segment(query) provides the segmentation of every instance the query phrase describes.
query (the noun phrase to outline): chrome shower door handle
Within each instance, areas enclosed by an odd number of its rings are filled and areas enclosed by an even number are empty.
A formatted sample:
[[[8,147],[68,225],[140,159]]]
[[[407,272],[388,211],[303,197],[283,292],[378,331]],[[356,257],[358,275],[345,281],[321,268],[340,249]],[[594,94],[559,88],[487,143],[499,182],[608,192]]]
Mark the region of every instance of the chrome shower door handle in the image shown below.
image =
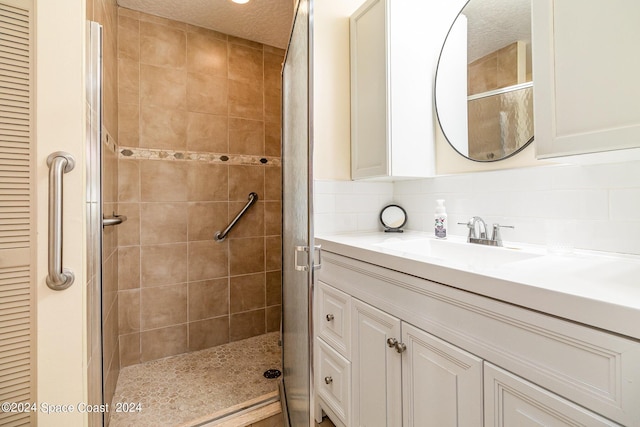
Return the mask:
[[[296,271],[309,271],[309,267],[307,262],[307,265],[299,265],[298,256],[299,252],[303,252],[307,253],[307,257],[308,259],[309,247],[307,246],[295,246],[294,249],[294,267]]]
[[[318,254],[318,261],[316,264],[314,261],[313,268],[314,270],[318,270],[321,269],[322,265],[322,246],[320,245],[315,245],[314,248],[314,252],[317,252]]]
[[[62,268],[62,251],[63,233],[62,220],[63,174],[71,171],[75,166],[75,160],[69,153],[63,152],[55,152],[47,157],[47,164],[50,168],[49,173],[48,236],[48,244],[49,248],[48,261],[48,274],[46,281],[48,287],[54,290],[63,290],[68,288],[74,281],[74,275],[72,270]]]

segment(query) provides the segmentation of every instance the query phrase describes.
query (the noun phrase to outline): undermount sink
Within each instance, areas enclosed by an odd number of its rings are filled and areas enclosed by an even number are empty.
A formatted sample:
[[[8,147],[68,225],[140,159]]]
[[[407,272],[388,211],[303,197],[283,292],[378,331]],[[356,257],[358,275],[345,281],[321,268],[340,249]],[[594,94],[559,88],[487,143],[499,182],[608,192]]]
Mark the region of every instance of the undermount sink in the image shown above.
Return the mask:
[[[503,247],[495,247],[469,243],[463,241],[443,240],[429,238],[405,240],[393,238],[375,245],[391,253],[407,256],[425,257],[444,261],[450,263],[467,266],[474,269],[483,268],[493,268],[515,262],[543,256],[543,253],[536,253],[519,248]]]

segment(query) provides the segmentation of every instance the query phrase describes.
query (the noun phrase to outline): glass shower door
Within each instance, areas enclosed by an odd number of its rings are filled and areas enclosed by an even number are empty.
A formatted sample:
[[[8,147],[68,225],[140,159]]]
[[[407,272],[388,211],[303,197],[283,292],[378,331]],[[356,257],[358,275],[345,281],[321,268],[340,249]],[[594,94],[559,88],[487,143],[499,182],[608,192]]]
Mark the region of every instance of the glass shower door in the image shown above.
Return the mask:
[[[312,381],[311,374],[311,327],[312,265],[313,231],[311,212],[311,154],[309,101],[310,75],[309,37],[310,0],[301,0],[298,5],[283,71],[283,263],[283,382],[289,424],[294,427],[310,426],[312,422],[310,411]]]

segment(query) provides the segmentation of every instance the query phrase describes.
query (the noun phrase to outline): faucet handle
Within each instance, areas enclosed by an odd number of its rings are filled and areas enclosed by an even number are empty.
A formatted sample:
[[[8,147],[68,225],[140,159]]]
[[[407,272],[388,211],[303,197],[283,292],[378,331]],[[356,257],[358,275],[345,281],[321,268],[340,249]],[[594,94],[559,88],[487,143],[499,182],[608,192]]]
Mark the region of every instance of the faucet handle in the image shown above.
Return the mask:
[[[465,225],[469,228],[468,234],[467,241],[470,241],[471,238],[475,238],[475,233],[474,218],[470,218],[467,222],[459,222],[456,224],[461,225]]]
[[[493,230],[491,240],[497,243],[497,246],[502,246],[502,240],[500,232],[500,228],[508,228],[513,229],[516,227],[512,226],[501,225],[497,223],[493,223]]]

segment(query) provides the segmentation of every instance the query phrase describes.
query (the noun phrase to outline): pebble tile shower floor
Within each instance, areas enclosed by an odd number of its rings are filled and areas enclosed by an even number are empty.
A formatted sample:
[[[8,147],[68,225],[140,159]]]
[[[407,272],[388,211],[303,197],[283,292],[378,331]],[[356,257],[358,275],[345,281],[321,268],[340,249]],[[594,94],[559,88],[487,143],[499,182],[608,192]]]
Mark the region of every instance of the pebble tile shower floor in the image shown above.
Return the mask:
[[[277,379],[266,379],[263,375],[264,371],[273,368],[281,369],[281,349],[278,345],[279,333],[275,332],[207,349],[123,368],[120,373],[113,401],[112,407],[117,403],[141,403],[141,412],[125,413],[111,412],[110,427],[162,427],[187,426],[197,420],[202,421],[216,416],[226,409],[258,397],[277,391]]]

